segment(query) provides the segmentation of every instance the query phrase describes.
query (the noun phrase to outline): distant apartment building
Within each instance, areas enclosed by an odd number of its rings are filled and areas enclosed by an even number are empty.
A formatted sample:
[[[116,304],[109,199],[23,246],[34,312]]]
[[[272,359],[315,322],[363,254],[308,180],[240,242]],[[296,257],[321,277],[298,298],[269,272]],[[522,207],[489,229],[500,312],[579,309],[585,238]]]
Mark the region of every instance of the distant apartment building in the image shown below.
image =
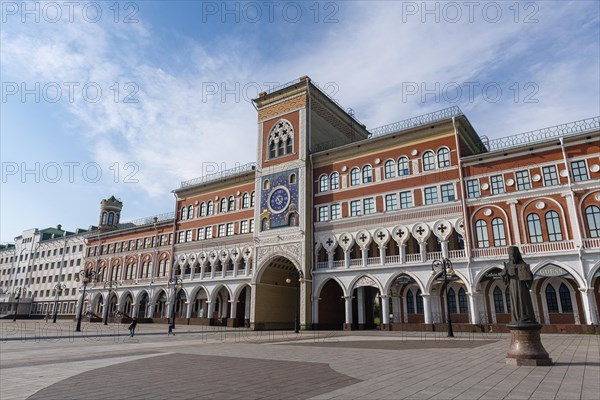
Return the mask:
[[[59,224],[56,228],[30,229],[16,237],[14,243],[2,245],[0,249],[0,317],[13,316],[16,311],[18,317],[27,317],[42,318],[47,315],[52,318],[56,309],[57,318],[74,317],[78,298],[78,285],[74,278],[83,267],[85,240],[91,231],[82,229],[71,232],[63,229]]]

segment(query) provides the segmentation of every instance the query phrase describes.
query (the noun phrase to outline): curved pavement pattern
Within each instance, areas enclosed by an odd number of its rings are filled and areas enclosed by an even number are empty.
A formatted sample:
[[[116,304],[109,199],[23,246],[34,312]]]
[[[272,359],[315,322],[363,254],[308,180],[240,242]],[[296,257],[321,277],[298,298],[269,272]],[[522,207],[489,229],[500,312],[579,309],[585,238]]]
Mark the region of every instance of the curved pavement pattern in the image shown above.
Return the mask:
[[[223,399],[282,399],[286,398],[306,399],[361,382],[361,380],[336,372],[328,364],[320,363],[271,360],[174,353],[144,359],[131,361],[92,370],[70,377],[43,389],[33,395],[28,399],[76,399],[97,400],[132,398],[156,399],[200,398]]]

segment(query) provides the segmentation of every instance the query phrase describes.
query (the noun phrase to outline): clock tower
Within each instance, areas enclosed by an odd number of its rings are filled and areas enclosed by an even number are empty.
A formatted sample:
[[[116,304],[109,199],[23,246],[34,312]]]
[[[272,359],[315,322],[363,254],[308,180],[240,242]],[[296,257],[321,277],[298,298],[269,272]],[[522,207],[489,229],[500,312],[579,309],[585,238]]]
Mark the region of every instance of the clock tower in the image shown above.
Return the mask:
[[[305,76],[260,95],[254,101],[258,111],[258,141],[256,182],[257,206],[255,210],[256,227],[254,240],[256,251],[253,298],[253,319],[256,328],[275,329],[287,329],[292,323],[298,328],[312,327],[312,271],[314,262],[312,229],[313,225],[313,213],[312,204],[314,180],[310,160],[311,151],[322,150],[365,138],[369,133],[354,119]]]

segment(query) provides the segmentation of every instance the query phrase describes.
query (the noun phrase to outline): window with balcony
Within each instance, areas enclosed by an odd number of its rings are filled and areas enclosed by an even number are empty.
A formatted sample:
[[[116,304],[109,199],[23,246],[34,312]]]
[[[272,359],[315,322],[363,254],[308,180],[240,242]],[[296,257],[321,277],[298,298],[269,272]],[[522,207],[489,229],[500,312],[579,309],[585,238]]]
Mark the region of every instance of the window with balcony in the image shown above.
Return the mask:
[[[555,211],[550,211],[545,214],[546,224],[548,234],[548,238],[550,242],[559,241],[563,240],[560,221],[559,214]]]
[[[503,220],[500,218],[494,218],[492,221],[492,230],[494,242],[494,246],[497,247],[506,246],[505,228]]]
[[[488,235],[487,222],[483,220],[478,220],[476,223],[476,227],[477,247],[480,248],[486,248],[490,247],[490,244]]]
[[[532,213],[527,216],[527,223],[529,234],[529,243],[542,243],[543,241],[542,231],[540,218],[536,213]]]

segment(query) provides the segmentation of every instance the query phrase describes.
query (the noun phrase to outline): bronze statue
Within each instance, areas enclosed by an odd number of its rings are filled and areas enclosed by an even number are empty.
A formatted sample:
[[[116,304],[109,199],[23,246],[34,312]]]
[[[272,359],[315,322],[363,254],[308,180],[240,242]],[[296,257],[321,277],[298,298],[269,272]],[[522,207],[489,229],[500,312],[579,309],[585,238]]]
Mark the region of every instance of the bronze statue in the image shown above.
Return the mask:
[[[509,246],[508,251],[509,261],[504,263],[505,267],[501,274],[505,283],[509,286],[511,313],[512,318],[510,325],[537,325],[538,323],[535,316],[530,291],[533,280],[533,275],[529,265],[524,262],[522,258],[518,247],[514,246]]]

